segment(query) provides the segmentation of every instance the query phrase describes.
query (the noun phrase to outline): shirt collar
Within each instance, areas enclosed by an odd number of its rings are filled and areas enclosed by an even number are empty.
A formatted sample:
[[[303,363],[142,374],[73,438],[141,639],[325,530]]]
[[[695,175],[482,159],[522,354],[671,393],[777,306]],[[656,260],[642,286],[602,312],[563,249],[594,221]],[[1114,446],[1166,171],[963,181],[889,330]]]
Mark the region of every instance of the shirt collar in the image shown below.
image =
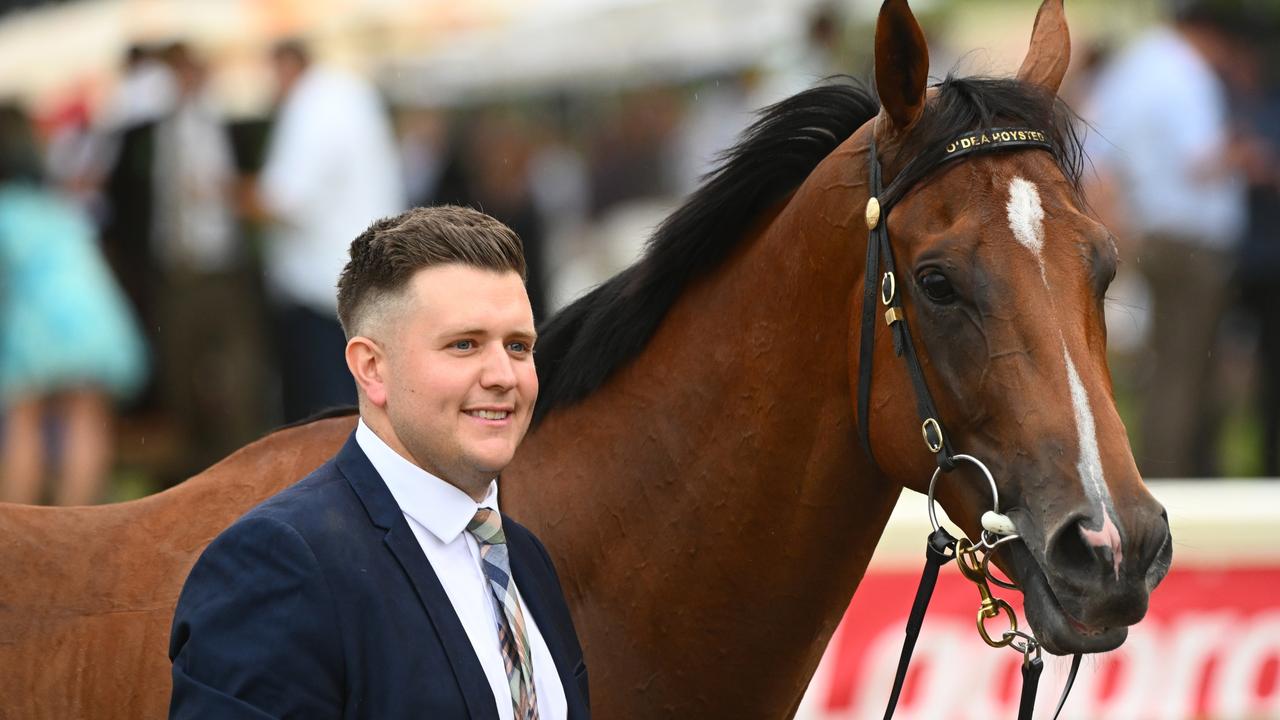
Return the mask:
[[[404,514],[414,519],[444,544],[449,544],[462,532],[473,518],[478,508],[483,507],[499,511],[497,482],[491,481],[485,498],[478,503],[461,490],[421,468],[399,454],[384,442],[361,418],[355,432],[356,441],[384,482]]]

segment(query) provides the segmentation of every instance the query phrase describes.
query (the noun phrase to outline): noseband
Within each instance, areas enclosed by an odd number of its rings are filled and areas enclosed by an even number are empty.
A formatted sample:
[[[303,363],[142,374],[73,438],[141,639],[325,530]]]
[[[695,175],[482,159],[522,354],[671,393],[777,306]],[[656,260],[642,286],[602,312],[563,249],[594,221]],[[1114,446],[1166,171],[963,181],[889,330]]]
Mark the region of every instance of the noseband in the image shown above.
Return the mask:
[[[876,465],[869,434],[869,409],[877,301],[884,306],[884,320],[891,330],[896,356],[903,357],[912,382],[923,441],[938,463],[929,485],[928,510],[933,531],[928,538],[925,569],[909,617],[898,670],[884,718],[891,718],[898,702],[914,646],[941,566],[957,557],[963,576],[977,585],[981,600],[976,626],[983,640],[992,647],[1012,647],[1023,654],[1023,683],[1018,720],[1031,719],[1039,677],[1043,669],[1039,643],[1031,634],[1018,630],[1016,615],[1006,601],[991,596],[988,580],[1004,587],[1015,587],[990,574],[989,565],[995,547],[1018,537],[1011,521],[999,512],[998,488],[987,467],[975,457],[955,453],[928,388],[902,303],[902,294],[909,283],[898,283],[886,219],[893,204],[880,201],[886,194],[873,131],[869,147],[870,191],[865,215],[869,234],[867,248],[861,330],[857,411],[861,440],[868,458]],[[953,470],[958,460],[976,465],[989,482],[994,508],[982,515],[983,532],[977,544],[951,536],[936,520],[934,491],[939,475]],[[959,136],[945,146],[943,155],[929,170],[950,161],[971,154],[1030,148],[1053,151],[1046,133],[1025,127],[983,129]],[[997,639],[990,636],[985,622],[1004,614],[1011,627]],[[1081,655],[1076,654],[1054,718],[1060,713],[1080,665]],[[902,198],[910,187],[892,187],[895,197]]]

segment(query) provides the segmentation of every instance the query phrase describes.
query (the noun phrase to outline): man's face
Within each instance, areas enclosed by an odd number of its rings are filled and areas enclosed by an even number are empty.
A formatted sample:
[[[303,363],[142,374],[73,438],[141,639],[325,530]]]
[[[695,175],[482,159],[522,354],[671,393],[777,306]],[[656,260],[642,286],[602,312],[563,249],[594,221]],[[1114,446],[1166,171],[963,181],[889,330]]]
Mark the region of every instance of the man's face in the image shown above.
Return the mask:
[[[510,462],[529,425],[539,386],[532,352],[535,330],[530,303],[520,276],[514,272],[498,272],[457,264],[420,269],[408,284],[403,307],[392,313],[380,340],[386,352],[386,412],[397,439],[417,465],[469,493],[480,489]]]

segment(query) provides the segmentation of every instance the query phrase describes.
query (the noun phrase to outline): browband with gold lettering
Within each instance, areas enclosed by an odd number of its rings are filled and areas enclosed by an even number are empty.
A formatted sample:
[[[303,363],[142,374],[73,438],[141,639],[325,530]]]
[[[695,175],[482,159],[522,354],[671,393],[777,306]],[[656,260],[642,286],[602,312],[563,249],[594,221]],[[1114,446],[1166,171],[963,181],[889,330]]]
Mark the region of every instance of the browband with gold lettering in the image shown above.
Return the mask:
[[[1041,131],[1028,128],[1012,127],[1008,128],[991,128],[973,131],[961,135],[947,144],[942,160],[949,160],[978,151],[998,150],[1007,147],[1033,147],[1052,150],[1052,145],[1047,134]]]

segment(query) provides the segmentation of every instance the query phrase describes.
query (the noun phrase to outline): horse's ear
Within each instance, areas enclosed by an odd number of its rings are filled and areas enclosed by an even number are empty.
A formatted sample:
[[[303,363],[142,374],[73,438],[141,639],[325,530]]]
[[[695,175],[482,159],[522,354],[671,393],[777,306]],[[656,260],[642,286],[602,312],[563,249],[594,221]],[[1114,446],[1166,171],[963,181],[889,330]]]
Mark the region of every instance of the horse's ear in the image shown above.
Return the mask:
[[[1056,94],[1066,73],[1070,57],[1070,38],[1065,15],[1063,0],[1044,0],[1037,14],[1028,52],[1018,72],[1017,79],[1040,86],[1051,93]]]
[[[885,0],[880,10],[875,33],[875,77],[878,96],[885,111],[897,129],[905,129],[917,119],[923,110],[929,62],[927,47],[923,33],[906,0]]]

